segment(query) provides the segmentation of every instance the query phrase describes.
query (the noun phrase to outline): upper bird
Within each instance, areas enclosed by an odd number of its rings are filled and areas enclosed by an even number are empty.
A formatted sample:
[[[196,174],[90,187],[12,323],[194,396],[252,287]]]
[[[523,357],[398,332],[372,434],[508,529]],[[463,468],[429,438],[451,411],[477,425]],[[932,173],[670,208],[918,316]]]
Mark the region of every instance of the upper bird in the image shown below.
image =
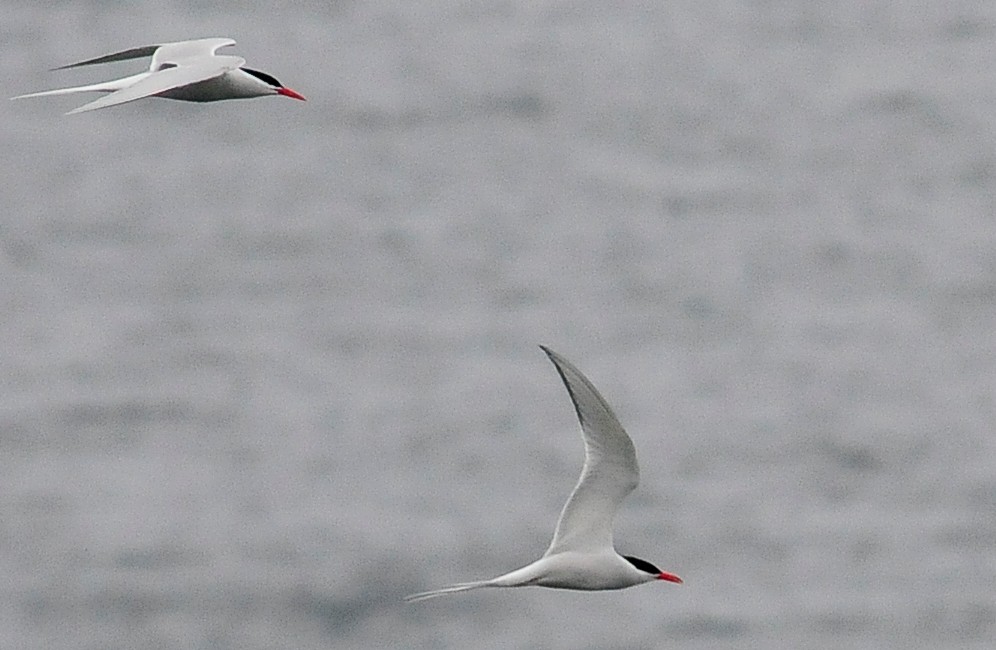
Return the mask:
[[[630,556],[621,556],[614,550],[612,525],[615,514],[621,502],[638,485],[639,473],[634,445],[608,404],[589,380],[567,360],[547,347],[541,346],[557,370],[566,387],[581,425],[585,449],[585,459],[580,478],[562,511],[550,546],[540,559],[524,567],[492,579],[458,584],[436,590],[413,594],[404,599],[410,602],[479,588],[535,586],[579,590],[602,590],[621,589],[656,580],[683,583],[678,576],[660,570],[650,562]]]
[[[305,99],[302,95],[284,86],[269,74],[244,67],[245,60],[237,56],[216,55],[218,49],[235,44],[235,40],[228,38],[206,38],[139,47],[55,68],[57,70],[152,56],[149,71],[107,82],[21,95],[12,99],[94,91],[111,93],[68,112],[67,115],[118,105],[151,96],[187,101],[204,102],[275,95],[282,95],[301,100]]]

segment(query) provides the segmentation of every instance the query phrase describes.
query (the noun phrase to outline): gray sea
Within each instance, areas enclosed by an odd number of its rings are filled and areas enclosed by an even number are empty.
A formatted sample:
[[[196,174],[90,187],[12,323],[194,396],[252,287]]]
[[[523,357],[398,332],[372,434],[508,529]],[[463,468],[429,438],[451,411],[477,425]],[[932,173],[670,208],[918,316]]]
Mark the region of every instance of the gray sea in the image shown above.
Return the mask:
[[[235,37],[233,52],[308,97],[306,104],[280,97],[202,105],[151,99],[68,118],[87,96],[0,101],[0,647],[14,649],[514,648],[591,649],[993,648],[996,625],[996,5],[988,2],[709,0],[586,2],[507,0],[256,3],[118,2],[38,3],[11,0],[0,24],[0,76],[7,96],[124,76],[143,68],[141,61],[50,73],[55,66],[138,45],[209,36]],[[515,569],[541,555],[580,468],[583,450],[569,397],[537,344],[547,344],[576,363],[604,393],[635,441],[643,479],[616,519],[616,547],[686,579],[616,592],[489,590],[409,605],[403,595]]]

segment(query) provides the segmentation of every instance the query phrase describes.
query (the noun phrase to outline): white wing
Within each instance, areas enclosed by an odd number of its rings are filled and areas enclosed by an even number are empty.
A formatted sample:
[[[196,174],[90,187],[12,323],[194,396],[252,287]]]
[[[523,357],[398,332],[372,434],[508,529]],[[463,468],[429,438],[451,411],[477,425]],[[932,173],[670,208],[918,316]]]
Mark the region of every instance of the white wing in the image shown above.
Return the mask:
[[[217,50],[223,47],[234,45],[236,41],[230,38],[206,38],[161,44],[155,51],[150,67],[150,71],[158,71],[164,63],[169,63],[182,65],[184,62],[199,59],[205,59],[215,56]]]
[[[174,89],[221,76],[227,72],[241,67],[245,62],[241,57],[227,56],[217,56],[206,60],[164,69],[147,75],[132,85],[70,111],[67,115],[108,107],[133,101]]]
[[[545,346],[541,346],[557,369],[573,402],[581,426],[585,449],[585,460],[580,479],[562,510],[552,542],[545,556],[566,551],[592,551],[612,549],[612,528],[614,516],[621,502],[638,485],[639,471],[633,443],[613,413],[609,405],[585,376],[567,360]]]

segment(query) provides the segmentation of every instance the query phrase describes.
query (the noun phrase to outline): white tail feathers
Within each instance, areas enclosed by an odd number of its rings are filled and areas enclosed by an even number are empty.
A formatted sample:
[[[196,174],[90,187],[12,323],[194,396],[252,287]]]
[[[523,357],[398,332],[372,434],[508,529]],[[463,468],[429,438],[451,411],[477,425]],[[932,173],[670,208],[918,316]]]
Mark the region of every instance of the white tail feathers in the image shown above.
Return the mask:
[[[72,94],[84,92],[114,92],[128,87],[149,76],[148,71],[116,80],[99,83],[80,86],[37,92],[18,96],[10,99],[20,99],[47,96]]]
[[[487,581],[481,581],[466,583],[461,583],[435,590],[408,595],[403,599],[407,602],[415,602],[445,595],[467,591],[480,588],[498,586],[489,580]]]
[[[71,94],[83,92],[98,91],[109,92],[116,89],[106,87],[107,84],[92,84],[94,85],[79,86],[32,93],[18,96],[10,99],[19,99],[57,95]]]

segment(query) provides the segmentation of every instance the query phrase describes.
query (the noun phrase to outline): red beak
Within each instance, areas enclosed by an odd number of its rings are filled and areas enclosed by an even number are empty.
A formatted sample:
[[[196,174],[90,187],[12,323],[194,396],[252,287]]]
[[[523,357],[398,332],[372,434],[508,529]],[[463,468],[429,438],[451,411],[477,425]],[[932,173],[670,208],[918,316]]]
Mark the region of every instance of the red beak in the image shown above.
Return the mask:
[[[304,101],[306,100],[304,96],[291,89],[285,87],[277,88],[277,94]]]
[[[662,580],[673,582],[679,584],[683,584],[683,580],[676,575],[668,573],[661,572],[657,578],[657,579]]]

